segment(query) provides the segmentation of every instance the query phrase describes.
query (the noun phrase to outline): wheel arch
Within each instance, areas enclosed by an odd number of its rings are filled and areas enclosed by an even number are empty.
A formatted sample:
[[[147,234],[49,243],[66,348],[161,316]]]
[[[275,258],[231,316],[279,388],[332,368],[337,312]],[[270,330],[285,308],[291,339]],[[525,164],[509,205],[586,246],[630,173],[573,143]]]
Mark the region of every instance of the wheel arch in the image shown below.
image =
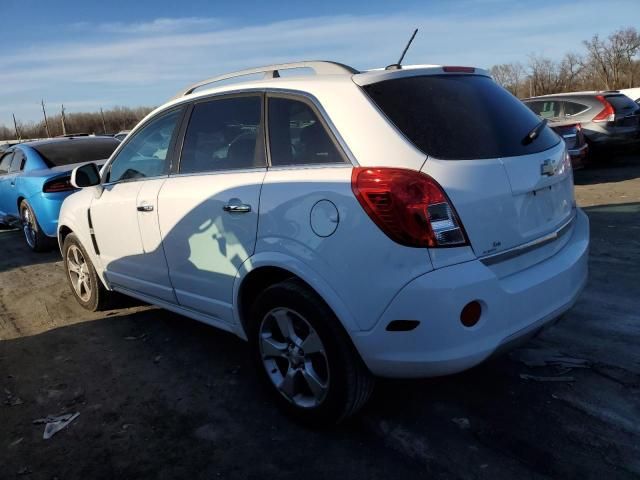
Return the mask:
[[[62,252],[62,247],[64,243],[66,237],[71,233],[73,233],[72,229],[66,225],[59,225],[58,230],[58,241],[60,249]]]
[[[282,254],[270,255],[258,255],[248,259],[240,268],[234,284],[234,313],[238,327],[238,333],[241,337],[246,339],[248,311],[252,302],[260,292],[269,286],[289,278],[294,278],[300,281],[316,294],[334,313],[347,333],[359,330],[352,314],[335,290],[308,266],[296,259]]]

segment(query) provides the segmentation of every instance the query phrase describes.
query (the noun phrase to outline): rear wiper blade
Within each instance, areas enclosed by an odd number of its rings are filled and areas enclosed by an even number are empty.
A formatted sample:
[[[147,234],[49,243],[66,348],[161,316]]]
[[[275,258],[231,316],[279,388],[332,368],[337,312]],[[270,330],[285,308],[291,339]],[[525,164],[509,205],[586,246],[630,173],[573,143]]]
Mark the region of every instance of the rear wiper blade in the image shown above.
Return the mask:
[[[547,119],[544,119],[536,125],[522,140],[522,145],[527,145],[533,142],[538,137],[540,133],[547,124]]]

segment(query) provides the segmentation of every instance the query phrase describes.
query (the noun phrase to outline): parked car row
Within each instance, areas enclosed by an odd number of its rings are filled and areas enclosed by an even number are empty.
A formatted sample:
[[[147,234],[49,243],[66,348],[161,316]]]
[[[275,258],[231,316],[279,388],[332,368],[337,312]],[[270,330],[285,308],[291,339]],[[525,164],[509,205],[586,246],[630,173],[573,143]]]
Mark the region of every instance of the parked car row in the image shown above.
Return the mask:
[[[28,246],[39,251],[57,236],[69,286],[79,304],[90,310],[103,309],[117,291],[231,332],[248,341],[255,367],[277,404],[299,420],[314,424],[335,423],[353,414],[370,398],[375,376],[411,378],[443,375],[465,370],[535,334],[571,307],[586,283],[589,236],[588,217],[575,205],[570,155],[583,155],[583,129],[573,123],[546,125],[569,111],[568,101],[545,98],[535,114],[478,68],[451,66],[399,66],[363,72],[332,62],[303,62],[241,71],[199,82],[150,114],[121,141],[107,137],[62,138],[13,146],[0,159],[0,220],[22,224]],[[602,97],[614,109],[600,135],[621,136],[631,115],[616,94]],[[316,76],[295,76],[298,68],[314,70]],[[594,106],[590,97],[575,96],[575,101]],[[263,73],[263,80],[245,79]]]
[[[554,94],[524,99],[523,102],[535,113],[542,118],[547,119],[552,127],[564,138],[564,132],[573,125],[575,131],[570,132],[571,143],[575,139],[572,156],[576,164],[583,162],[586,156],[586,147],[582,147],[579,143],[581,133],[590,151],[596,154],[601,154],[608,151],[612,148],[631,145],[638,145],[640,141],[640,106],[632,98],[640,89],[629,89],[626,94],[622,91],[584,92],[564,93]]]

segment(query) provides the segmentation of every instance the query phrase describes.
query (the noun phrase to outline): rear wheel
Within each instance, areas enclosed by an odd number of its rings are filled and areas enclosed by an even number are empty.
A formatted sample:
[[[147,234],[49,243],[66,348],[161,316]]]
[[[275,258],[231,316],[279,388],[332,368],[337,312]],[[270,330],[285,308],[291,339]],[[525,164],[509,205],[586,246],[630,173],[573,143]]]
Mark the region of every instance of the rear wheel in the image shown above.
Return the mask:
[[[68,282],[75,297],[79,304],[88,310],[93,311],[103,310],[110,300],[111,294],[104,286],[99,278],[91,261],[85,250],[77,238],[75,234],[71,233],[65,239],[62,251],[65,271]]]
[[[259,296],[252,308],[249,329],[249,336],[253,357],[259,374],[281,408],[301,422],[317,426],[337,423],[357,412],[369,398],[373,388],[374,381],[333,313],[317,295],[297,280],[287,280],[268,288]]]
[[[34,252],[44,252],[52,249],[53,247],[54,241],[43,232],[40,226],[33,210],[27,201],[23,200],[20,205],[20,216],[23,233],[27,244]]]

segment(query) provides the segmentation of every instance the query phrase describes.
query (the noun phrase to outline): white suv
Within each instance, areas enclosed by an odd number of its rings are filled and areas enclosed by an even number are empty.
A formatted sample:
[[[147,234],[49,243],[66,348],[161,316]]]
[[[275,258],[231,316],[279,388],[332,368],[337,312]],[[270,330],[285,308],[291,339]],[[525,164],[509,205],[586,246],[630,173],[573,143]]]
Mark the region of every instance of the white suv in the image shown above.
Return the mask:
[[[304,62],[247,70],[200,82],[149,115],[127,137],[100,172],[91,163],[75,170],[71,182],[82,190],[66,199],[60,214],[58,236],[70,285],[78,301],[89,310],[103,307],[111,291],[120,292],[234,333],[249,342],[252,355],[277,402],[298,418],[310,422],[336,422],[356,412],[370,396],[374,377],[426,377],[466,370],[536,332],[571,307],[587,281],[588,219],[575,205],[572,173],[564,142],[519,101],[496,84],[485,71],[466,67],[417,66],[361,72],[334,62]],[[247,80],[246,75],[264,73],[259,80]]]

